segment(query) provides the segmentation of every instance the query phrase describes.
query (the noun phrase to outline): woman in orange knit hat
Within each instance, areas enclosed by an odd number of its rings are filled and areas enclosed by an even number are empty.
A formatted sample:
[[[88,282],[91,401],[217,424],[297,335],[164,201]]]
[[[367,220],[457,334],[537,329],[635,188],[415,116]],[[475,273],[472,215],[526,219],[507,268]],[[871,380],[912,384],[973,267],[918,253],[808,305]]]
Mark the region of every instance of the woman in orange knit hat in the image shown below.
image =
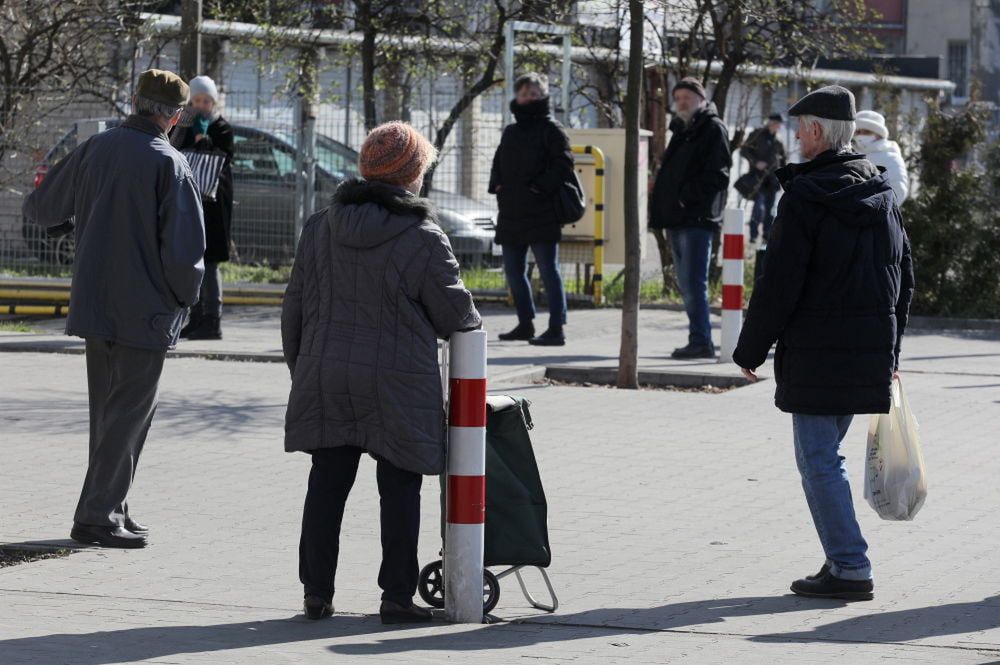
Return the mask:
[[[304,610],[311,620],[331,615],[342,517],[364,451],[376,460],[381,506],[382,562],[378,582],[383,591],[380,612],[384,624],[430,621],[431,612],[412,603],[418,580],[417,546],[422,475],[440,475],[445,463],[445,418],[436,340],[481,326],[481,318],[459,276],[459,267],[429,200],[418,197],[424,174],[435,158],[434,147],[410,125],[392,121],[372,130],[360,150],[360,179],[346,180],[337,190],[329,207],[312,216],[303,229],[282,310],[282,340],[285,359],[292,373],[292,386],[286,414],[285,449],[310,453],[312,458],[300,544],[300,579],[304,587]]]

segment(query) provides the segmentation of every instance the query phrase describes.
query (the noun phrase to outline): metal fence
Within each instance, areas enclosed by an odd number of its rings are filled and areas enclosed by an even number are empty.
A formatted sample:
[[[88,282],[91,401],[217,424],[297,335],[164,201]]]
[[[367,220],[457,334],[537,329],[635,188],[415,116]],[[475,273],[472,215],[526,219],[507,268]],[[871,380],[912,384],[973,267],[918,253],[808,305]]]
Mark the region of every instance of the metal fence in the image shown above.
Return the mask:
[[[339,182],[357,174],[357,152],[366,136],[360,110],[332,102],[321,102],[316,109],[314,147],[302,145],[303,130],[298,124],[300,101],[297,97],[253,91],[225,91],[222,112],[235,129],[233,246],[235,263],[275,267],[286,266],[293,260],[296,234],[304,213],[325,207]],[[438,206],[441,226],[448,234],[470,288],[481,295],[506,295],[506,286],[501,267],[500,248],[493,244],[496,213],[495,198],[487,192],[490,167],[502,131],[503,92],[497,89],[482,96],[455,126],[440,154],[429,196]],[[21,155],[0,198],[0,272],[20,274],[68,274],[73,258],[72,239],[51,240],[20,216],[22,197],[43,178],[46,169],[70,152],[93,123],[83,121],[100,120],[111,126],[120,120],[120,111],[108,104],[72,104],[32,126],[32,155]],[[592,292],[593,243],[566,243],[561,249],[561,269],[569,296],[587,300]],[[411,110],[404,117],[431,139],[450,109],[451,100],[431,85],[415,88],[411,93]],[[303,174],[310,154],[315,165],[311,187]]]

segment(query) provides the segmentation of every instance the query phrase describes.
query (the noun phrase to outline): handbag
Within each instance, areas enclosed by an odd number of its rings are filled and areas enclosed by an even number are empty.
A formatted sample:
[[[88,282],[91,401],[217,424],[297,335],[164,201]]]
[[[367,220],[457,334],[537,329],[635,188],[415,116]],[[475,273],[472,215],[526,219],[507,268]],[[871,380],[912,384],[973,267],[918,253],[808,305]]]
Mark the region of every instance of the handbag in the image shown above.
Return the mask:
[[[583,186],[574,167],[572,174],[572,179],[561,182],[555,194],[554,208],[558,223],[562,226],[574,224],[581,220],[586,210],[586,197],[584,193]],[[546,168],[552,168],[548,157],[548,139],[546,134],[543,143],[546,154]]]
[[[210,201],[215,201],[221,173],[227,158],[225,154],[220,152],[210,152],[186,150],[181,152],[187,160],[197,187],[203,198]]]

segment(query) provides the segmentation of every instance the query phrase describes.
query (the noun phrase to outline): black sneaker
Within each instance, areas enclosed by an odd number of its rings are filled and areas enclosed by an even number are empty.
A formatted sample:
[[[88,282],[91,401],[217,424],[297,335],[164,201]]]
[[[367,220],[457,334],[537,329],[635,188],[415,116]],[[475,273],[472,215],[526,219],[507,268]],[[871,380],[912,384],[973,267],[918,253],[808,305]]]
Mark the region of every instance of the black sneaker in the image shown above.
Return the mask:
[[[392,624],[419,623],[432,622],[433,616],[429,609],[417,606],[411,602],[408,606],[404,606],[389,600],[383,600],[379,611],[382,623],[387,625]]]
[[[535,331],[533,324],[530,322],[520,322],[514,329],[509,332],[499,334],[498,338],[502,341],[529,341],[534,337]]]
[[[566,342],[562,327],[551,327],[540,335],[529,340],[529,344],[537,346],[564,346]]]
[[[332,603],[328,602],[317,596],[311,595],[305,597],[304,602],[304,611],[307,618],[311,620],[318,620],[327,617],[332,616],[334,609]]]
[[[714,345],[694,345],[690,344],[674,350],[671,356],[674,359],[680,360],[703,359],[716,359],[716,353]]]
[[[828,571],[821,576],[796,580],[790,587],[795,594],[808,597],[827,598],[851,601],[860,601],[871,600],[875,597],[873,592],[874,586],[872,580],[848,580],[835,577]]]

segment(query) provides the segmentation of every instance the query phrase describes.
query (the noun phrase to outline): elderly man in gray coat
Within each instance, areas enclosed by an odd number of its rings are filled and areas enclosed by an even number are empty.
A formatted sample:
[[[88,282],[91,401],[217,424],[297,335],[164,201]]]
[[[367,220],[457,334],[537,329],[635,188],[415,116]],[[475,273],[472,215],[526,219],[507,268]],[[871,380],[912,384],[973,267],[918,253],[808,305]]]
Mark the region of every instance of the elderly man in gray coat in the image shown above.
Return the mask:
[[[189,94],[188,86],[174,73],[152,69],[140,74],[133,112],[119,127],[91,137],[56,165],[25,201],[22,212],[53,235],[75,232],[76,247],[67,334],[85,338],[90,412],[89,464],[70,537],[79,542],[125,548],[145,547],[148,529],[130,517],[126,498],[157,403],[157,390],[166,351],[175,345],[185,310],[197,301],[204,268],[205,234],[200,196],[185,158],[169,144],[166,131],[176,123]]]

